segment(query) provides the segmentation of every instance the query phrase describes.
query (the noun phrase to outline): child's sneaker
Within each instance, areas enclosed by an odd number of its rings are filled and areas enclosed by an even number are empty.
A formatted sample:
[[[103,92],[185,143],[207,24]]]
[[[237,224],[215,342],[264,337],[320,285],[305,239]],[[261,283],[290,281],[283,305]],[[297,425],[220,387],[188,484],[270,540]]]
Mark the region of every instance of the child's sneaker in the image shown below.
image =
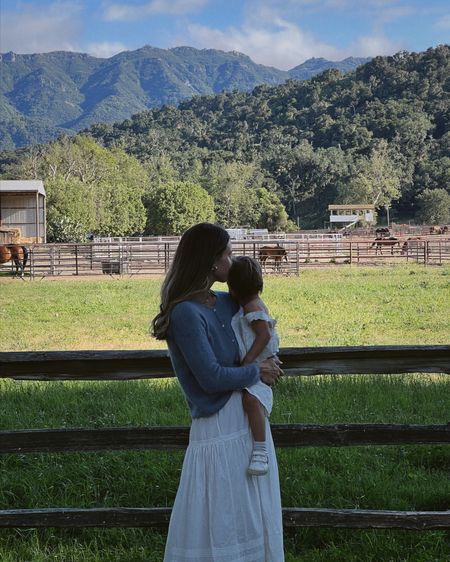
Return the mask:
[[[257,451],[253,451],[249,466],[247,470],[248,474],[256,476],[260,476],[264,475],[268,473],[268,455]]]

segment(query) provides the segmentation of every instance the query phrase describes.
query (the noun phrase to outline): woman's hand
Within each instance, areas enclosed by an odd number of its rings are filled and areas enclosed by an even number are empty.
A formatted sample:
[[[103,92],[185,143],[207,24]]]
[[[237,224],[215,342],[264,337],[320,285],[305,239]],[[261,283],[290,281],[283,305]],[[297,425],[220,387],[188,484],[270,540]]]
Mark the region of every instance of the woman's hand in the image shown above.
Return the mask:
[[[260,363],[260,375],[261,381],[270,386],[274,385],[278,380],[278,379],[285,374],[279,366],[281,362],[277,356],[273,356]]]

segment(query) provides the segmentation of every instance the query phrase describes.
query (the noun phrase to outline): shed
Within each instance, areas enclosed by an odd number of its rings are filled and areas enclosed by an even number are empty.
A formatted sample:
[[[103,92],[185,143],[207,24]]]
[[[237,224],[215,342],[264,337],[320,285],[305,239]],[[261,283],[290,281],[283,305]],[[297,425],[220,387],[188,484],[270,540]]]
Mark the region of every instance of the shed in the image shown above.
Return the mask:
[[[46,205],[45,201],[46,195],[42,180],[0,180],[0,230],[13,229],[18,229],[20,232],[19,242],[38,243],[46,242]]]
[[[374,222],[374,217],[375,205],[371,204],[348,204],[344,205],[329,205],[328,209],[330,212],[330,226],[338,224],[344,227],[353,226],[362,221],[371,224]]]

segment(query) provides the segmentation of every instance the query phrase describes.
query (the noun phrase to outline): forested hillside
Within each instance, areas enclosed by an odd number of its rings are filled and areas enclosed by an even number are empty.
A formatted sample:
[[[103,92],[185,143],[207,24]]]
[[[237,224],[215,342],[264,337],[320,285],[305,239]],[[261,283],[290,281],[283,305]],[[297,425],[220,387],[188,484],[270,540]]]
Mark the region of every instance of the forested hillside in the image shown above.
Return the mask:
[[[445,45],[419,53],[399,53],[391,57],[378,57],[346,76],[333,69],[304,82],[290,81],[274,87],[258,86],[251,93],[235,92],[194,98],[180,104],[142,112],[120,123],[95,125],[85,132],[108,150],[129,154],[145,171],[148,181],[143,198],[147,211],[147,231],[165,230],[152,211],[163,199],[174,206],[167,214],[191,209],[189,197],[195,190],[187,185],[202,187],[196,202],[219,222],[229,227],[243,224],[285,228],[286,220],[279,199],[284,204],[292,221],[303,228],[322,227],[327,217],[327,205],[331,203],[376,203],[382,215],[386,205],[392,206],[391,215],[395,220],[415,219],[427,222],[449,222],[450,202],[450,47]],[[63,139],[44,147],[3,155],[2,170],[6,177],[50,177],[58,168],[74,174],[75,165],[63,161],[71,146],[87,144],[85,135],[76,140]],[[84,165],[89,159],[86,155],[81,159]],[[172,231],[183,228],[180,223]]]
[[[289,78],[306,79],[330,67],[340,68],[343,72],[352,70],[367,60],[349,58],[337,63],[321,59],[311,59],[288,72],[254,63],[249,57],[241,53],[206,49],[200,50],[189,47],[162,49],[147,46],[134,51],[125,51],[107,59],[96,58],[86,54],[70,52],[57,52],[24,55],[12,53],[0,54],[0,150],[40,142],[46,142],[63,133],[72,134],[96,122],[112,123],[130,117],[133,113],[167,104],[176,104],[193,96],[235,90],[249,91],[259,84],[279,84]]]
[[[143,161],[165,157],[184,176],[192,174],[200,167],[207,168],[214,162],[239,162],[255,164],[264,176],[264,185],[277,192],[287,207],[291,217],[305,227],[322,226],[328,203],[375,202],[379,205],[393,204],[395,217],[412,218],[419,209],[417,197],[425,190],[450,189],[450,46],[445,45],[420,53],[399,53],[391,57],[377,57],[348,75],[330,70],[305,82],[289,81],[276,87],[258,86],[250,93],[235,92],[195,98],[176,107],[167,107],[141,113],[122,123],[93,126],[88,132],[106,146],[119,146]]]

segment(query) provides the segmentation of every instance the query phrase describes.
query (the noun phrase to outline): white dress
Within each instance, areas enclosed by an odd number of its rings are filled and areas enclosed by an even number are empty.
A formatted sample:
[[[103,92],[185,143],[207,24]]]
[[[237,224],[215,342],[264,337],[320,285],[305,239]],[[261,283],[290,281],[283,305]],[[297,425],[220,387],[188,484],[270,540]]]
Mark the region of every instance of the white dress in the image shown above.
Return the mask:
[[[247,469],[253,448],[253,439],[248,420],[242,405],[242,391],[235,391],[223,408],[213,415],[193,419],[190,431],[189,443],[184,460],[179,486],[172,512],[163,562],[284,562],[282,513],[278,469],[269,421],[266,416],[266,438],[269,461],[269,473],[263,477],[247,475]]]
[[[266,417],[266,438],[269,456],[269,473],[263,477],[247,475],[247,469],[253,446],[252,434],[242,406],[242,393],[236,390],[222,409],[212,416],[193,419],[179,486],[172,513],[165,553],[164,562],[284,562],[281,503],[278,470],[269,422]]]
[[[255,361],[261,362],[279,352],[279,339],[275,329],[276,321],[263,311],[256,311],[245,314],[242,308],[233,316],[231,323],[234,332],[239,346],[240,358],[243,359],[255,340],[255,334],[250,324],[256,320],[263,320],[269,323],[271,338],[266,346]],[[273,404],[273,394],[271,388],[261,381],[245,389],[257,398],[264,407],[266,416],[270,416]]]

